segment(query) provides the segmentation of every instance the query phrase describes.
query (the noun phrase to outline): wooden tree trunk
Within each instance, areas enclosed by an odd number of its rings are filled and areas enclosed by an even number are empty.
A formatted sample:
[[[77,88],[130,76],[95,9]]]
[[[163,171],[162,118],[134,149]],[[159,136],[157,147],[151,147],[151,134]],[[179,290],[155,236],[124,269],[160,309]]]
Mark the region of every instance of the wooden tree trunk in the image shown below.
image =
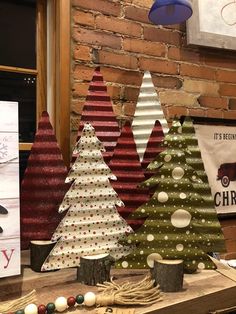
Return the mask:
[[[91,285],[93,286],[97,284],[98,283],[102,283],[106,281],[110,281],[110,269],[112,264],[114,264],[114,260],[110,255],[106,254],[101,254],[99,255],[89,256],[85,256],[80,258],[80,267],[78,267],[77,274],[77,280],[82,283],[87,285]]]
[[[176,292],[182,290],[183,282],[183,261],[181,260],[155,260],[154,263],[154,267],[152,273],[152,275],[155,280],[155,284],[160,286],[160,289],[164,292]]]
[[[30,244],[30,266],[33,271],[37,272],[41,272],[41,267],[46,259],[50,252],[53,248],[56,243],[57,242],[45,241],[31,241]]]

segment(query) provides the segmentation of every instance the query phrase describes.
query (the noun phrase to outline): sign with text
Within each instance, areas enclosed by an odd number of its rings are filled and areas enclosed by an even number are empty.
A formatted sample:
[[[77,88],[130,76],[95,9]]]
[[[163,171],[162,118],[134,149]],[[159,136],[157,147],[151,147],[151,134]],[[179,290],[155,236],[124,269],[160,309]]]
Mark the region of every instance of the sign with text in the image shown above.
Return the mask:
[[[1,113],[0,118],[0,179],[1,183],[0,188],[0,277],[5,277],[20,274],[20,227],[19,204],[19,159],[18,136],[18,103],[14,102],[0,101],[0,109]]]
[[[221,214],[234,213],[236,212],[236,127],[232,126],[208,125],[200,125],[196,124],[195,127],[196,134],[201,152],[202,157],[214,200],[217,213]]]

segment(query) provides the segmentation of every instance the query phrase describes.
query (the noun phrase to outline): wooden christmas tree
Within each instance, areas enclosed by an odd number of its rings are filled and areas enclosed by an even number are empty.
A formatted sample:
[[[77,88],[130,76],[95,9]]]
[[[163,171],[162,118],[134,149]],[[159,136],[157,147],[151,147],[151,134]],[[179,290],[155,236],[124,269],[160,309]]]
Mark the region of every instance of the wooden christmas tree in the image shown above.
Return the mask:
[[[103,145],[96,136],[94,128],[88,123],[86,123],[79,141],[76,146],[75,152],[78,156],[67,177],[65,182],[73,182],[65,196],[59,208],[59,212],[63,212],[67,210],[65,217],[63,218],[52,236],[52,241],[58,241],[42,266],[42,270],[57,269],[78,266],[82,257],[90,257],[87,259],[98,259],[105,254],[110,254],[115,260],[130,253],[130,247],[119,244],[118,241],[124,238],[126,234],[132,232],[131,228],[117,212],[116,206],[123,206],[123,202],[119,198],[117,194],[111,185],[109,179],[116,179],[116,178],[104,161],[102,155],[104,149]]]
[[[7,215],[8,214],[8,210],[3,206],[0,205],[0,215]],[[3,230],[1,226],[0,227],[0,233],[3,233]]]
[[[225,250],[224,239],[223,234],[218,235],[221,226],[217,218],[215,209],[214,202],[209,184],[208,179],[204,166],[198,142],[192,120],[190,117],[186,117],[183,123],[182,128],[182,132],[187,146],[186,155],[186,161],[196,172],[199,180],[193,182],[193,186],[195,190],[204,200],[204,207],[201,207],[197,210],[203,211],[205,215],[208,215],[208,220],[209,220],[206,231],[211,240],[205,244],[207,245],[206,250],[209,252],[222,252]],[[204,230],[201,231],[204,232]]]
[[[49,116],[47,112],[43,112],[38,125],[38,128],[28,161],[21,187],[20,205],[21,215],[21,249],[27,249],[31,240],[49,240],[51,237],[61,218],[58,212],[58,208],[69,186],[64,183],[67,173],[67,169],[63,161],[62,155],[59,147],[51,124],[49,120]]]
[[[96,134],[99,139],[103,144],[105,148],[103,155],[105,161],[107,162],[111,159],[115,145],[120,134],[120,130],[117,121],[116,117],[113,111],[112,103],[110,97],[107,92],[107,88],[105,84],[99,67],[97,67],[94,72],[94,74],[89,86],[88,92],[81,116],[81,120],[77,137],[77,142],[79,139],[85,123],[88,122],[92,124],[95,129]],[[77,155],[73,153],[72,160],[75,161]]]
[[[112,186],[118,194],[119,198],[123,201],[124,205],[118,209],[120,215],[126,219],[128,223],[133,229],[137,229],[142,224],[143,220],[127,220],[127,217],[139,207],[142,203],[147,202],[149,198],[149,194],[148,189],[145,189],[138,187],[138,184],[142,182],[145,178],[137,152],[130,123],[126,122],[121,131],[121,134],[117,142],[112,159],[110,161],[109,166],[112,171],[117,177],[117,181],[111,182]]]
[[[150,72],[144,72],[143,80],[140,91],[132,125],[133,133],[141,163],[147,146],[147,143],[153,128],[156,120],[159,120],[162,126],[164,133],[168,132],[168,125],[163,113],[162,108],[160,103],[154,86],[152,80]]]
[[[160,169],[157,173],[142,184],[145,186],[157,186],[156,190],[150,201],[139,207],[129,218],[134,219],[147,218],[144,224],[135,233],[128,236],[126,241],[131,244],[136,244],[137,248],[129,255],[117,263],[118,267],[142,268],[153,267],[153,263],[155,259],[163,259],[174,260],[179,259],[184,261],[184,268],[186,272],[193,272],[199,269],[211,269],[216,267],[205,251],[207,244],[213,242],[217,237],[221,240],[221,230],[219,227],[213,240],[207,232],[208,227],[211,223],[211,216],[204,212],[204,199],[194,190],[193,182],[198,182],[199,179],[192,167],[187,164],[185,154],[186,144],[182,135],[182,127],[178,121],[174,121],[173,125],[169,132],[165,137],[164,144],[167,145],[167,149],[159,154],[157,158],[148,166],[151,170]]]

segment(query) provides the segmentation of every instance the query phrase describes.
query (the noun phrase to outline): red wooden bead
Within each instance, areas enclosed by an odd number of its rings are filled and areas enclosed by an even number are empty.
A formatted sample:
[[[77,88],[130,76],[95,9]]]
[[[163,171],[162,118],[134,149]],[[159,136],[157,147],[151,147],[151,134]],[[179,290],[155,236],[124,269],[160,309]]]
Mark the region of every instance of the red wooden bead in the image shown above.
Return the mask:
[[[46,312],[46,306],[42,304],[38,306],[38,314],[45,314]]]
[[[72,296],[70,297],[68,297],[67,301],[67,305],[70,307],[74,306],[76,302],[76,299]]]

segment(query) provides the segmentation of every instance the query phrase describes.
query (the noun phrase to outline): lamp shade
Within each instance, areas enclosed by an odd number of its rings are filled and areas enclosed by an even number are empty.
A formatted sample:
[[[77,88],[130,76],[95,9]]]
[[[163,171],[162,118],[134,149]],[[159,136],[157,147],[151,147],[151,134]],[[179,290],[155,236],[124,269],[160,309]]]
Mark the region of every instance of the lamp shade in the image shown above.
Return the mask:
[[[149,20],[153,23],[159,25],[166,25],[177,24],[185,21],[192,16],[192,7],[189,1],[187,0],[155,0],[155,1],[152,6],[149,13]]]

